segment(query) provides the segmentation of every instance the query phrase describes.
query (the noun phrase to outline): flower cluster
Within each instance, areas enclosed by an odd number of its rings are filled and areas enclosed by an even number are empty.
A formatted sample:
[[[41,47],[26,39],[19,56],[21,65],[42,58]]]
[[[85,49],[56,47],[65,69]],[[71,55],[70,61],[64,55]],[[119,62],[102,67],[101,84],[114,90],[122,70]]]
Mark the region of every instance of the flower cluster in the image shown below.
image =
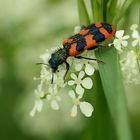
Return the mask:
[[[124,30],[120,30],[116,32],[114,42],[108,45],[114,45],[114,46],[119,53],[121,58],[120,62],[121,64],[121,68],[123,72],[126,82],[131,83],[139,84],[140,82],[140,50],[140,35],[138,31],[138,25],[136,24],[132,24],[130,28],[131,32],[131,35],[124,35]]]
[[[83,100],[83,96],[85,92],[86,89],[91,89],[93,85],[93,84],[92,80],[90,76],[93,75],[95,70],[91,61],[92,60],[81,61],[70,58],[69,61],[73,64],[73,68],[72,65],[69,73],[71,73],[69,77],[64,81],[64,74],[66,70],[63,66],[64,65],[59,66],[59,67],[58,71],[60,72],[53,73],[53,83],[51,83],[52,77],[52,72],[51,68],[47,65],[52,53],[55,50],[50,51],[46,50],[46,52],[42,55],[39,57],[41,58],[43,63],[46,64],[41,66],[41,70],[40,77],[38,78],[34,78],[34,80],[39,80],[40,82],[35,91],[36,98],[34,106],[31,112],[30,113],[31,116],[34,116],[36,112],[41,112],[43,106],[43,102],[47,101],[46,100],[50,102],[50,104],[51,108],[55,110],[59,110],[60,106],[60,104],[59,104],[62,100],[60,96],[60,90],[65,87],[66,88],[70,88],[67,95],[69,96],[72,101],[73,105],[71,110],[70,113],[71,116],[74,117],[77,115],[77,106],[79,106],[81,111],[86,117],[90,117],[92,114],[93,110],[94,110],[92,105],[89,103]]]

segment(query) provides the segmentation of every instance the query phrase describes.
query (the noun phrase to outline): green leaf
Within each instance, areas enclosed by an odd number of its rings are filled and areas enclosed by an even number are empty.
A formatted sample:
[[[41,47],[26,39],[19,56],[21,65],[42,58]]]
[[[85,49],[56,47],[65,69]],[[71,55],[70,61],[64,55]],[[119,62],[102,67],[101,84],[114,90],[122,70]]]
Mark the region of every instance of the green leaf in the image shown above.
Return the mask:
[[[90,21],[88,13],[85,5],[84,0],[78,0],[78,8],[80,23],[82,25],[89,25],[90,23]]]
[[[102,84],[99,73],[100,72],[96,71],[93,77],[94,77],[93,84],[94,82],[94,87],[93,91],[92,95],[93,94],[95,99],[94,102],[92,101],[94,105],[95,110],[94,112],[94,116],[93,116],[94,118],[92,122],[93,127],[92,125],[93,131],[92,129],[93,138],[91,139],[100,140],[116,140],[116,134],[115,136],[114,126],[113,126],[111,117],[107,103],[104,92],[102,85]]]
[[[131,137],[131,133],[129,123],[127,108],[125,98],[124,91],[121,74],[119,60],[117,53],[114,47],[110,47],[112,48],[104,49],[100,49],[95,52],[97,57],[97,59],[101,60],[105,62],[105,64],[99,64],[99,72],[100,74],[103,87],[107,101],[111,115],[114,123],[116,132],[117,134],[118,140],[132,140]]]

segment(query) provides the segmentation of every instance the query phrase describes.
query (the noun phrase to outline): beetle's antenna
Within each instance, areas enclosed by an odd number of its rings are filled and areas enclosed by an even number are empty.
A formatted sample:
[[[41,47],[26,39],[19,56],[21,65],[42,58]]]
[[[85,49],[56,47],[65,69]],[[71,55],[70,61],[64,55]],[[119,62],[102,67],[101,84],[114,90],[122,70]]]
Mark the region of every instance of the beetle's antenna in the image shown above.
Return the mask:
[[[42,63],[36,63],[36,65],[45,65],[50,66],[48,64]]]

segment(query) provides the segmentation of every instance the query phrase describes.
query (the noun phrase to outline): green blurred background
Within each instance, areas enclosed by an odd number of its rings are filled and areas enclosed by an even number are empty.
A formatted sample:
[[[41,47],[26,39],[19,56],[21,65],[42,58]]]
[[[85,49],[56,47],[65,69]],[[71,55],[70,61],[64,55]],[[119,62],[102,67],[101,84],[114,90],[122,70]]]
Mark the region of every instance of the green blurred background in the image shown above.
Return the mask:
[[[33,106],[34,100],[34,96],[33,92],[36,87],[37,82],[33,81],[33,77],[39,75],[40,68],[34,64],[39,61],[40,54],[44,53],[46,49],[50,49],[52,47],[59,46],[64,39],[73,33],[74,27],[79,24],[79,21],[77,9],[77,4],[76,0],[67,1],[65,0],[1,0],[0,3],[0,140],[7,140],[11,139],[18,140],[62,140],[69,139],[92,140],[94,133],[94,116],[89,119],[83,117],[79,115],[77,118],[73,119],[69,117],[66,113],[69,108],[69,103],[67,106],[67,97],[65,97],[65,90],[63,97],[66,101],[61,110],[56,112],[50,110],[48,103],[41,113],[36,115],[34,118],[30,118],[29,113]],[[133,135],[135,140],[140,140],[140,110],[139,106],[140,98],[140,85],[125,85],[131,124]],[[138,0],[137,0],[132,7],[132,16],[136,12]],[[104,117],[108,117],[108,112],[106,112]],[[137,20],[133,19],[132,23]],[[94,98],[94,95],[90,95],[90,96]],[[87,7],[89,1],[87,0]],[[89,11],[90,14],[90,8]]]

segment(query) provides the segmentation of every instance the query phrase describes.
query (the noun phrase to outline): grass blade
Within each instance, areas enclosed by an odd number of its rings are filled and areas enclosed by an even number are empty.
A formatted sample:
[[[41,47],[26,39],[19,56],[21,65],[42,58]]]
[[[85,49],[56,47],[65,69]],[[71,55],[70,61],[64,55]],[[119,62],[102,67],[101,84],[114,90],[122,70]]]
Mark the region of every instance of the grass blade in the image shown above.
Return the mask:
[[[82,25],[89,25],[90,23],[90,21],[88,13],[85,5],[84,0],[78,0],[78,8],[80,23]]]
[[[94,86],[93,93],[95,100],[94,102],[92,101],[94,105],[95,109],[94,114],[94,118],[92,122],[92,128],[93,128],[92,132],[93,136],[92,139],[99,140],[116,140],[116,137],[113,125],[111,120],[111,116],[109,110],[105,96],[101,81],[100,76],[98,71],[96,71],[94,75],[94,82],[93,80]]]
[[[99,70],[103,87],[107,101],[112,117],[115,127],[118,139],[119,140],[132,140],[131,137],[131,133],[129,124],[128,115],[125,98],[124,95],[124,91],[122,81],[118,56],[116,51],[115,48],[111,47],[112,48],[105,49],[101,49],[97,51],[96,52],[97,59],[99,59],[105,62],[105,64],[99,64]]]
[[[100,8],[99,4],[97,0],[93,0],[89,1],[91,2],[92,13],[94,21],[95,22],[99,22],[100,20],[99,21],[100,17],[100,13],[99,12]]]

